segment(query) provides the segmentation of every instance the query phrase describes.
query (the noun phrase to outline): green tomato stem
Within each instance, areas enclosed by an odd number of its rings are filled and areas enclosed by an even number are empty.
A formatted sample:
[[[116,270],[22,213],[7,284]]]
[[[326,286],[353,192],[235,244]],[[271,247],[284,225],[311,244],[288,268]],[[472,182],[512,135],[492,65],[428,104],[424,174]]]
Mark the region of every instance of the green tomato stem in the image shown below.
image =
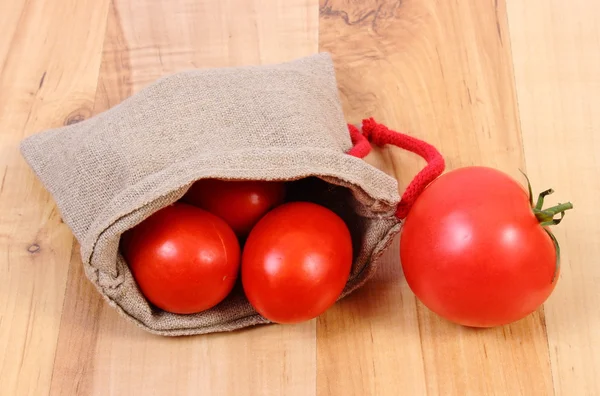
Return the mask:
[[[571,202],[561,203],[547,209],[542,209],[543,207],[545,197],[555,192],[552,188],[544,191],[539,194],[538,199],[535,206],[533,206],[533,196],[530,182],[528,177],[522,172],[527,180],[529,199],[534,215],[542,227],[557,225],[562,221],[567,210],[573,209],[573,205]],[[555,246],[556,256],[555,270],[551,282],[554,282],[559,270],[560,264],[560,246],[554,234],[546,228],[544,228]],[[554,217],[560,213],[560,218],[556,218]]]
[[[565,211],[573,209],[572,203],[568,202],[563,204],[559,204],[550,208],[542,210],[537,209],[537,207],[533,209],[535,215],[539,222],[543,225],[558,225],[564,216]],[[558,214],[562,216],[558,219],[553,218]]]

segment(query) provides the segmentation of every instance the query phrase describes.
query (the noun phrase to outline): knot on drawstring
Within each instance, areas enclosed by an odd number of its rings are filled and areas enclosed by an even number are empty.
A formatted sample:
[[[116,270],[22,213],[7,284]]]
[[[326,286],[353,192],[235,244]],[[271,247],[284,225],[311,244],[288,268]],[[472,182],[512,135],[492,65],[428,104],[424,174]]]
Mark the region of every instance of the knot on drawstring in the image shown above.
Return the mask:
[[[442,156],[435,147],[425,142],[410,136],[388,129],[385,125],[379,124],[372,117],[362,121],[362,134],[355,125],[348,125],[352,142],[354,146],[348,152],[348,154],[361,158],[365,157],[370,151],[371,147],[370,143],[380,146],[391,144],[416,154],[420,156],[427,161],[427,166],[419,172],[407,187],[403,194],[400,202],[397,208],[396,215],[399,219],[403,219],[407,216],[408,212],[418,197],[427,186],[430,183],[443,173],[445,166],[445,162]]]
[[[376,122],[373,118],[363,120],[362,128],[362,132],[366,139],[372,143],[378,146],[382,146],[390,142],[386,138],[386,134],[389,133],[389,129],[385,126]]]

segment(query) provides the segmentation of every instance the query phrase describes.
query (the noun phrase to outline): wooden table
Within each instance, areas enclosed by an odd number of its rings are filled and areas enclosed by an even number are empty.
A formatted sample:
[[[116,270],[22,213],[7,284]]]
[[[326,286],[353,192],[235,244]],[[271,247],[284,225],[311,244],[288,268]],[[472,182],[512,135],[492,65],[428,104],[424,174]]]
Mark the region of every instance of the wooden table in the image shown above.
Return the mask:
[[[600,7],[592,1],[491,0],[449,1],[421,0],[387,1],[313,0],[5,0],[0,15],[0,379],[0,395],[411,395],[600,395],[600,262],[600,208],[596,196],[600,190]],[[416,301],[402,277],[396,245],[388,252],[374,280],[316,320],[295,326],[265,326],[235,333],[173,339],[153,336],[124,321],[104,302],[83,275],[78,246],[51,199],[22,159],[17,149],[21,138],[41,130],[83,120],[117,104],[160,76],[187,68],[269,63],[293,59],[320,51],[333,53],[345,112],[349,123],[368,116],[435,144],[445,155],[449,169],[474,164],[494,166],[520,178],[519,168],[527,171],[537,191],[554,186],[557,200],[572,200],[576,208],[555,231],[563,250],[562,274],[555,292],[540,311],[510,326],[480,331],[459,327],[441,320]],[[384,148],[372,163],[398,175],[402,189],[424,163],[396,149]]]

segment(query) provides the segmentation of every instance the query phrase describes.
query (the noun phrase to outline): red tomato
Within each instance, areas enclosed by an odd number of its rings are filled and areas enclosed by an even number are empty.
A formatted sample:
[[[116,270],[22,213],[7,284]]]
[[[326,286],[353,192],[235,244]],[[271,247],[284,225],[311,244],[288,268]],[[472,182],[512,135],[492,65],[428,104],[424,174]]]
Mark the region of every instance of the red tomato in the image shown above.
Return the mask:
[[[317,317],[333,305],[341,293],[348,279],[352,264],[352,245],[350,232],[342,219],[329,209],[316,204],[305,202],[294,202],[281,205],[270,212],[261,219],[250,233],[242,255],[242,282],[244,290],[249,301],[259,314],[273,322],[284,323],[292,323],[304,321]]]
[[[523,318],[536,310],[549,296],[555,287],[558,274],[557,252],[552,237],[540,223],[569,208],[570,203],[550,209],[551,215],[535,214],[527,192],[514,180],[500,171],[483,167],[466,167],[447,173],[429,185],[417,200],[406,218],[400,243],[400,256],[407,283],[418,298],[430,309],[446,319],[466,326],[487,327],[507,324]]]
[[[208,212],[184,203],[176,203],[158,211],[129,231],[124,236],[122,246],[124,256],[141,291],[149,301],[159,308],[172,313],[187,314],[204,311],[221,302],[231,291],[237,279],[240,263],[240,249],[238,241],[233,231],[223,220]]]
[[[213,179],[202,179],[193,184],[183,198],[184,201],[204,209],[224,219],[233,229],[239,237],[245,237],[262,216],[271,209],[283,202],[285,195],[285,185],[281,182],[253,181],[229,181]]]

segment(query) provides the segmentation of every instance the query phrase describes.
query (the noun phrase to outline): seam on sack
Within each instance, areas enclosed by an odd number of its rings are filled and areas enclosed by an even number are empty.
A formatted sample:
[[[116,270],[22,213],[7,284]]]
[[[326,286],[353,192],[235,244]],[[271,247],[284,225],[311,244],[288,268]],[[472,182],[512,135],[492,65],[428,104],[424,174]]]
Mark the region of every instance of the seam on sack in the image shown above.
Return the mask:
[[[344,153],[329,149],[309,147],[302,147],[299,151],[308,150],[315,153],[318,152],[321,154],[333,155],[337,157],[341,156],[346,159],[356,163],[365,168],[375,172],[395,183],[394,189],[398,199],[393,202],[384,198],[378,199],[392,205],[398,202],[401,198],[397,192],[397,180],[381,170],[363,161],[362,159],[350,156]],[[254,171],[257,169],[251,168],[218,168],[211,165],[211,172],[226,171]],[[243,150],[235,150],[227,151],[227,154],[235,154],[252,153],[259,157],[265,156],[264,152],[257,153],[255,149],[245,149]],[[353,185],[368,196],[373,196],[360,186],[352,182],[346,178],[331,174],[322,174],[322,176],[331,176],[349,183]],[[169,172],[173,168],[192,161],[185,161],[168,165],[165,169],[152,175],[168,174],[173,172]],[[273,150],[272,153],[286,156],[291,152],[297,153],[300,148],[293,149]],[[275,167],[261,167],[261,170],[280,171],[281,167],[273,166]],[[145,176],[142,180],[138,181],[135,185],[139,185],[149,178]],[[298,167],[288,167],[287,170],[302,169]],[[286,180],[286,178],[273,178],[273,180]]]
[[[151,327],[139,319],[131,315],[126,311],[113,299],[105,294],[101,294],[105,299],[109,300],[109,304],[119,311],[121,314],[138,326],[154,334],[174,337],[177,336],[208,334],[209,332],[196,331],[194,330],[209,329],[214,326],[200,326],[179,328],[170,330],[162,330]],[[219,322],[220,325],[225,325],[251,318],[255,318],[261,321],[252,325],[271,324],[274,322],[269,321],[256,312],[255,314],[247,315],[239,318],[233,319],[227,321]],[[231,331],[243,328],[243,326],[228,330]],[[190,334],[176,334],[179,333],[184,333],[187,332]],[[96,285],[98,287],[102,286]]]
[[[104,293],[101,293],[102,297],[105,299],[116,309],[123,315],[137,325],[155,334],[174,336],[177,334],[167,334],[170,332],[179,332],[192,331],[196,329],[206,329],[211,327],[210,325],[206,326],[200,326],[179,328],[172,330],[162,330],[151,327],[139,319],[130,314],[116,301],[108,295]],[[224,322],[220,322],[220,324],[229,324],[238,321],[250,318],[255,318],[260,319],[261,322],[256,324],[268,324],[273,323],[257,313],[252,313],[254,314],[247,315]],[[105,288],[97,282],[91,281],[98,290],[102,292]],[[98,269],[92,267],[92,268],[96,274],[96,280],[98,280]]]
[[[85,261],[91,265],[96,248],[97,243],[104,233],[120,220],[139,210],[144,208],[160,199],[164,198],[178,190],[193,182],[193,180],[190,182],[186,182],[181,185],[176,186],[172,190],[165,194],[160,195],[154,199],[146,202],[138,208],[132,211],[122,214],[113,221],[102,228],[102,229],[93,239],[93,243],[89,253],[86,254]],[[272,179],[275,180],[297,180],[308,176],[325,177],[332,177],[345,182],[356,188],[362,193],[372,198],[372,195],[352,181],[344,177],[337,176],[332,173],[335,170],[329,169],[325,172],[321,172],[318,174],[312,174],[298,175],[293,178],[286,178]],[[248,171],[253,171],[256,169],[244,168],[236,168],[232,169],[218,168],[211,168],[211,174],[221,170],[241,172]],[[374,199],[374,202],[370,205],[364,205],[368,208],[372,208],[378,202],[383,202],[387,205],[391,206],[398,205],[396,201],[392,202],[385,199]],[[303,168],[295,167],[291,167],[286,170],[304,170]],[[263,170],[280,170],[281,168],[271,167],[273,168],[263,168]],[[378,169],[365,163],[366,166],[369,166],[378,171]],[[391,178],[392,177],[384,173],[387,177]]]
[[[122,219],[127,217],[146,208],[155,202],[168,196],[178,190],[185,187],[189,183],[185,183],[174,190],[159,196],[153,200],[147,202],[142,206],[134,210],[124,214],[115,219],[115,220],[105,227],[102,230],[94,239],[94,241],[89,253],[86,255],[85,262],[97,271],[105,274],[107,273],[92,265],[93,258],[96,251],[98,240],[111,228]],[[325,176],[334,177],[346,182],[355,186],[351,181],[335,176],[322,174],[316,175],[312,174],[316,177]],[[355,213],[362,218],[374,219],[380,218],[376,215],[372,216],[365,216],[359,213]],[[102,286],[103,288],[114,289],[120,286],[123,282],[119,282],[114,286]],[[304,176],[297,176],[296,178],[286,179],[284,180],[299,180],[310,175],[306,175]],[[376,205],[377,200],[373,200],[376,201],[370,205],[365,205],[366,208],[371,208]],[[381,218],[386,219],[392,219],[394,216],[390,211],[390,215]],[[116,279],[119,277],[118,272],[115,278],[111,274],[107,274],[111,278]],[[358,188],[368,196],[371,196],[359,186]],[[241,171],[248,170],[244,168],[240,168]],[[277,170],[280,168],[269,168],[273,170]],[[100,282],[99,275],[98,276],[98,282]],[[287,168],[291,170],[295,168]],[[168,204],[163,207],[169,206]],[[346,188],[348,187],[342,186],[340,186]],[[390,206],[394,206],[391,203]]]

